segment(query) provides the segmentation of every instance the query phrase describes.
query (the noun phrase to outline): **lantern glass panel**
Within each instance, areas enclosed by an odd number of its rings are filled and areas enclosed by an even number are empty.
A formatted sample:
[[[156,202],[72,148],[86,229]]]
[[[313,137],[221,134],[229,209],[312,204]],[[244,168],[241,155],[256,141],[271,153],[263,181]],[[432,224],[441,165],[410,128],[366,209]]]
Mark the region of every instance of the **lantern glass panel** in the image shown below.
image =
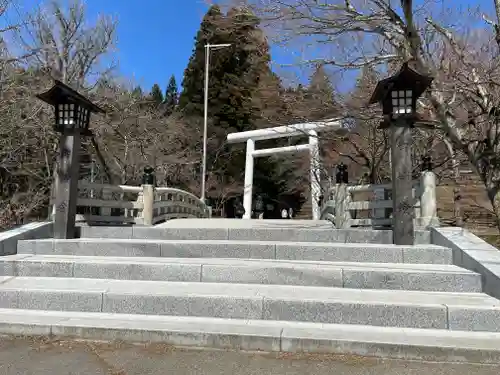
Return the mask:
[[[394,114],[408,114],[412,113],[412,90],[395,90],[391,92],[393,111]]]
[[[74,111],[75,107],[74,104],[70,104],[67,103],[63,104],[59,104],[57,105],[58,117],[58,126],[60,127],[69,128],[73,128],[73,127],[75,123]]]
[[[84,129],[88,127],[89,121],[89,117],[90,113],[87,108],[82,108],[81,113],[81,128]]]

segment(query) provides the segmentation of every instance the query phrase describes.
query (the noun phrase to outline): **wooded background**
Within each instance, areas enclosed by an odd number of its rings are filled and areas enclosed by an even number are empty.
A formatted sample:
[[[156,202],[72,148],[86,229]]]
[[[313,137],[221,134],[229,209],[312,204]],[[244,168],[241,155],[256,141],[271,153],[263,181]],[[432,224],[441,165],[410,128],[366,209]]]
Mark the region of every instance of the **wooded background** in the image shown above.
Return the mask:
[[[380,108],[367,104],[377,81],[396,72],[405,60],[416,70],[434,77],[433,85],[418,103],[420,115],[437,125],[435,129],[415,129],[414,134],[414,157],[415,177],[419,175],[422,155],[431,155],[439,181],[439,215],[447,224],[464,225],[485,234],[496,234],[500,225],[499,42],[498,14],[486,14],[479,6],[461,9],[443,1],[435,1],[343,0],[267,0],[227,1],[210,7],[202,21],[180,87],[173,76],[165,87],[157,83],[149,90],[137,86],[131,78],[117,75],[113,67],[103,65],[116,53],[116,20],[104,15],[92,24],[88,18],[82,1],[47,1],[18,23],[0,30],[0,226],[5,228],[30,220],[46,217],[58,139],[52,128],[53,116],[51,108],[36,99],[34,95],[49,88],[55,78],[71,85],[106,110],[106,115],[92,117],[93,137],[85,140],[82,149],[81,179],[118,184],[140,184],[144,165],[155,166],[158,185],[176,187],[200,194],[203,110],[204,44],[231,43],[231,47],[219,50],[211,56],[209,95],[209,122],[207,194],[216,210],[243,191],[244,145],[226,145],[227,133],[332,118],[352,118],[351,126],[345,134],[320,133],[322,180],[326,180],[340,161],[347,163],[351,182],[381,183],[389,180],[389,146],[387,133],[377,128],[381,120]],[[257,159],[255,171],[255,192],[303,203],[306,211],[309,194],[309,155],[299,154],[292,157],[282,155]],[[301,77],[291,78],[285,67],[274,64],[270,52],[270,45],[294,50],[306,45],[316,51],[314,59],[303,55],[294,66],[303,68]],[[260,148],[303,143],[306,137],[258,142]],[[0,16],[17,5],[15,1],[2,0]],[[352,81],[347,91],[337,89],[346,78]],[[499,0],[491,0],[496,10],[500,13]]]

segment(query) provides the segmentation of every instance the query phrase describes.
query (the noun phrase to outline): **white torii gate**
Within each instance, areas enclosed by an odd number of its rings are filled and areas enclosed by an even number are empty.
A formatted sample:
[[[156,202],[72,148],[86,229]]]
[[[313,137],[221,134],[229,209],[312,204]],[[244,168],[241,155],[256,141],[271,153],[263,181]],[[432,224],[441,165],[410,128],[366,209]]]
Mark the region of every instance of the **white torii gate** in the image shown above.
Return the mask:
[[[312,215],[314,220],[318,220],[320,216],[320,208],[318,202],[321,193],[320,182],[320,170],[318,140],[318,131],[335,129],[339,130],[343,128],[343,122],[338,119],[330,119],[317,122],[302,123],[284,126],[240,132],[228,134],[227,139],[228,143],[238,143],[246,141],[246,156],[244,186],[244,197],[243,204],[245,211],[243,218],[247,219],[251,219],[253,183],[254,158],[281,153],[288,153],[306,150],[310,151],[310,176],[312,207]],[[309,140],[308,144],[255,150],[255,142],[259,140],[265,140],[277,138],[300,136],[308,134]]]

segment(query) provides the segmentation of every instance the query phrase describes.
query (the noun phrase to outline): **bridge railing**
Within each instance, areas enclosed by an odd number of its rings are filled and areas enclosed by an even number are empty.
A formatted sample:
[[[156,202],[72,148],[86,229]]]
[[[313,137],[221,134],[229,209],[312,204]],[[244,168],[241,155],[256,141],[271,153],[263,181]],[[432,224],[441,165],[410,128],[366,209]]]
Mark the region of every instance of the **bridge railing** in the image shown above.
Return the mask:
[[[140,197],[143,190],[142,186],[115,185],[90,183],[83,181],[79,181],[78,186],[77,213],[76,222],[115,224],[144,224],[143,220],[144,204]]]
[[[173,218],[210,218],[210,210],[207,205],[194,195],[186,191],[174,188],[164,187],[155,187],[151,185],[131,186],[125,185],[96,184],[83,181],[79,181],[78,188],[77,211],[76,221],[95,224],[132,224],[153,225]]]
[[[210,217],[210,208],[196,196],[188,192],[178,189],[165,187],[155,188],[155,197],[153,207],[152,224],[175,218],[206,218]]]
[[[359,185],[337,184],[329,188],[321,210],[321,218],[332,221],[337,228],[364,227],[392,227],[392,184],[368,185]],[[417,227],[427,227],[438,223],[436,204],[436,181],[434,173],[430,171],[424,171],[421,176],[420,180],[414,181],[412,191],[414,216]]]

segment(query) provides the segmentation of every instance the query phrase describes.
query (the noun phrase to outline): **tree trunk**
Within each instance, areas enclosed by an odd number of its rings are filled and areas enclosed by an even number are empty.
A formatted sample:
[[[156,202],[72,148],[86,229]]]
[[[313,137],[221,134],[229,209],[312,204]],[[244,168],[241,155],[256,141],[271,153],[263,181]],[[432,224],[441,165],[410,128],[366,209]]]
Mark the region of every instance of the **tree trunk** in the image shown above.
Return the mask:
[[[497,186],[495,186],[491,183],[492,182],[488,183],[487,188],[488,197],[492,206],[494,215],[495,215],[495,224],[497,228],[497,229],[500,233],[500,191]]]
[[[453,176],[452,180],[453,186],[453,215],[454,225],[459,226],[459,227],[463,226],[463,217],[461,201],[461,192],[459,180],[460,178],[460,163],[457,158],[455,151],[452,144],[449,140],[445,139],[444,138],[444,142],[447,148],[450,158]]]

